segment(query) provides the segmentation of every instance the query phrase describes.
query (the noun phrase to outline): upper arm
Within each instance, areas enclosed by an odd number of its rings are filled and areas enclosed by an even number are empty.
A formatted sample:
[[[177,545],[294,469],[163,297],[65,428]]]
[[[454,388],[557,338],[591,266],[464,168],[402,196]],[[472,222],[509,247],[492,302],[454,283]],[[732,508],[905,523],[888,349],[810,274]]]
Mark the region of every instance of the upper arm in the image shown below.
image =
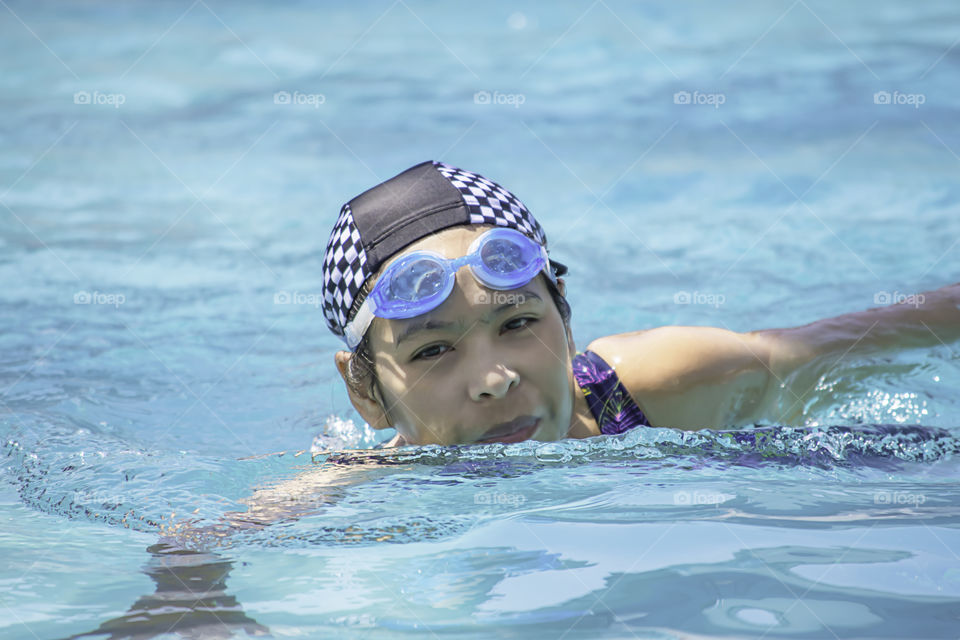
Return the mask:
[[[787,371],[803,357],[785,341],[768,332],[741,333],[710,327],[667,326],[648,330],[605,337],[592,342],[588,347],[614,367],[621,381],[653,425],[693,429],[714,428],[757,420]]]

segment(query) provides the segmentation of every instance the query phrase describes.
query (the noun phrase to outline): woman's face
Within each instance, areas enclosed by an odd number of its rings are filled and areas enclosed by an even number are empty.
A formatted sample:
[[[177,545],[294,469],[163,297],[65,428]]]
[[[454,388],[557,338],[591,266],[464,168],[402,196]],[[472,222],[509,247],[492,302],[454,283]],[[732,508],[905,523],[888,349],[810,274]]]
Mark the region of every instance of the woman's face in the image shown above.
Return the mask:
[[[573,412],[575,383],[570,360],[575,354],[574,344],[551,297],[542,273],[527,284],[510,291],[491,290],[477,281],[467,267],[459,269],[452,294],[436,309],[415,318],[391,320],[376,317],[370,327],[370,341],[384,416],[408,444],[466,444],[484,441],[557,440],[567,436]],[[452,259],[465,255],[472,241],[491,226],[453,227],[413,243],[385,265],[412,251],[430,249]]]

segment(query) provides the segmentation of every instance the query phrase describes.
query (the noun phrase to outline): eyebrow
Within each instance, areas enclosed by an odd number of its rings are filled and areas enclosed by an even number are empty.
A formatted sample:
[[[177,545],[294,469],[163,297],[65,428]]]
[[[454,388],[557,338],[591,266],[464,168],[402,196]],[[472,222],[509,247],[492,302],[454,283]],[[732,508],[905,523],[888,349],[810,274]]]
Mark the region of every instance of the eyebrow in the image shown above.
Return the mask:
[[[394,344],[397,348],[404,342],[412,339],[422,332],[448,329],[460,323],[449,321],[441,321],[433,319],[411,321],[399,335]],[[489,318],[508,308],[521,306],[529,299],[534,299],[543,301],[539,295],[532,291],[525,290],[512,295],[523,296],[523,303],[507,303],[499,306],[487,314],[484,318]]]

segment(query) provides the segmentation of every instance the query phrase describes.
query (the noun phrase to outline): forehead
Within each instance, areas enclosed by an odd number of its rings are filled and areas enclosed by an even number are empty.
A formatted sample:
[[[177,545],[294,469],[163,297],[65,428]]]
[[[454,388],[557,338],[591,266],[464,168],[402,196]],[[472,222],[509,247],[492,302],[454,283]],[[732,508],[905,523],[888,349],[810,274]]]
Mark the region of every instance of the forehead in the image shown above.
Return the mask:
[[[484,232],[494,227],[490,225],[478,225],[474,226],[459,226],[451,227],[425,237],[409,245],[393,256],[384,265],[384,269],[393,262],[414,251],[423,250],[429,250],[434,251],[448,258],[455,258],[466,254],[471,243]]]

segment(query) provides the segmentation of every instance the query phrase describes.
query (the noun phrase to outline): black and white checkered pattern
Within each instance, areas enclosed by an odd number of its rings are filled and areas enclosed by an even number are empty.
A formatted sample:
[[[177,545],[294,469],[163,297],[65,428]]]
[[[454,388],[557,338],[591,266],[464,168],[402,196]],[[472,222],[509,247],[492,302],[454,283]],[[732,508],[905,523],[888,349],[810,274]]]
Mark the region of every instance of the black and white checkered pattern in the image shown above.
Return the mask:
[[[480,175],[459,169],[443,163],[435,162],[437,168],[461,193],[469,211],[471,224],[488,224],[515,228],[546,247],[546,236],[538,222],[518,198],[498,184]]]
[[[323,280],[324,294],[323,309],[327,324],[332,332],[340,336],[344,335],[343,327],[347,324],[347,315],[363,283],[371,274],[367,268],[367,257],[361,242],[360,234],[355,224],[349,205],[345,204],[342,208],[338,219],[330,236],[323,261]]]
[[[348,203],[342,209],[327,244],[323,264],[323,284],[324,290],[323,311],[328,326],[334,334],[343,337],[350,310],[364,282],[376,269],[369,265],[361,237]],[[488,224],[516,229],[546,247],[546,236],[540,225],[519,199],[498,184],[479,175],[434,161],[435,168],[460,191],[470,217],[470,224]]]

